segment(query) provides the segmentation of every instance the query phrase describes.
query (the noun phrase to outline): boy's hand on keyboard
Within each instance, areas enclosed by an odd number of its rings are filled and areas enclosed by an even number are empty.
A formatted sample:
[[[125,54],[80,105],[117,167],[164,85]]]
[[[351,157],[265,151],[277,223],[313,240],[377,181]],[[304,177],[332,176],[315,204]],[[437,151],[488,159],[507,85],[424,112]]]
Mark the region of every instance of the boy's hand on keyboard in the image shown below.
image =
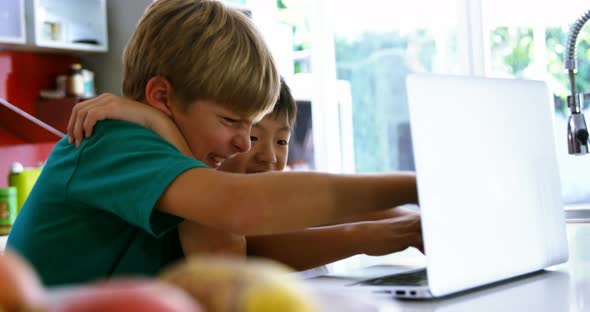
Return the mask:
[[[373,256],[379,256],[401,251],[409,247],[415,247],[423,252],[423,245],[420,218],[420,213],[413,213],[398,217],[374,221],[360,222],[357,224],[359,228],[361,237],[365,242],[365,254]]]

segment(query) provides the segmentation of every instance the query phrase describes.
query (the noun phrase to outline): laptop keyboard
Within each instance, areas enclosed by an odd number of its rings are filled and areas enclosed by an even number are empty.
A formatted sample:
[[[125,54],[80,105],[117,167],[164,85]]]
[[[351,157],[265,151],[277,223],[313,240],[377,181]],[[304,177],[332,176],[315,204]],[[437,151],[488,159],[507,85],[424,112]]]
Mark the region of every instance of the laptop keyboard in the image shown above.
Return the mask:
[[[427,277],[425,268],[424,270],[420,270],[407,273],[395,274],[372,279],[366,280],[358,283],[362,285],[381,286],[393,286],[397,285],[402,286],[427,286]]]

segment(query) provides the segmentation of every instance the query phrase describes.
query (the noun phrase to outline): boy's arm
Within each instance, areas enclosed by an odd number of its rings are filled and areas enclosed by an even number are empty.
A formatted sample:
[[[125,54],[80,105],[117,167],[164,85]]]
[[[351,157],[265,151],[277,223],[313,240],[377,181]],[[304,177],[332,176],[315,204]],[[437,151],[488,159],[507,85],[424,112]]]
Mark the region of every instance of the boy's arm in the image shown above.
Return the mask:
[[[332,223],[341,218],[361,213],[382,210],[395,206],[417,202],[416,180],[414,173],[402,173],[382,175],[341,175],[307,172],[273,172],[251,175],[229,173],[200,168],[186,170],[170,184],[157,203],[157,209],[201,224],[244,235],[259,235],[290,232],[317,225]]]
[[[108,119],[126,121],[134,123],[154,131],[164,139],[168,141],[180,150],[184,154],[192,157],[190,150],[182,135],[173,122],[163,113],[145,104],[134,101],[127,98],[106,93],[92,99],[79,103],[74,107],[68,123],[67,132],[70,144],[75,141],[78,147],[82,140],[91,136],[97,121]]]
[[[183,221],[178,227],[178,233],[181,246],[185,257],[201,254],[213,254],[219,256],[228,256],[245,258],[246,254],[246,241],[244,236],[235,234],[187,221]]]
[[[419,214],[418,212],[404,207],[396,207],[390,209],[362,214],[344,218],[338,220],[334,223],[329,225],[341,224],[358,222],[367,221],[375,221],[385,219],[395,218],[410,215],[415,215]]]
[[[248,255],[270,258],[286,264],[297,270],[305,270],[359,254],[378,255],[383,255],[403,250],[411,246],[422,249],[422,241],[419,214],[371,222],[363,222],[307,229],[291,233],[272,235],[247,237],[247,249]]]

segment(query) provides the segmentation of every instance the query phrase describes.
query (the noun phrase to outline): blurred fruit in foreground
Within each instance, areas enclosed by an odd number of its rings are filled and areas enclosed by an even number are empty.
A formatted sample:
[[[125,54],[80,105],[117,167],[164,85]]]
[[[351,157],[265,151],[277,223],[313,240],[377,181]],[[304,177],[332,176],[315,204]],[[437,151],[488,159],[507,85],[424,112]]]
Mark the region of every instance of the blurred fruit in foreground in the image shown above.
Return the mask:
[[[239,312],[265,312],[269,311],[298,312],[316,311],[314,299],[305,287],[304,283],[296,278],[290,269],[275,262],[259,259],[246,261],[238,259],[207,257],[192,257],[162,272],[161,279],[184,289],[195,298],[210,312],[234,311]]]
[[[99,312],[103,311],[118,312],[136,311],[149,312],[198,312],[202,311],[199,305],[187,294],[182,290],[172,286],[155,280],[145,279],[115,279],[83,286],[58,288],[50,290],[46,312]]]
[[[7,251],[2,255],[0,255],[0,311],[4,311],[8,312],[15,311],[19,311],[27,309],[33,310],[43,304],[45,297],[45,291],[39,279],[34,271],[31,267],[24,259],[12,252]]]
[[[10,251],[6,251],[4,255],[0,255],[0,312],[26,311],[95,312],[101,311],[122,312],[132,311],[153,312],[201,312],[202,310],[195,300],[183,290],[157,280],[149,279],[117,279],[91,284],[45,289],[42,285],[37,275],[30,265],[21,257]]]

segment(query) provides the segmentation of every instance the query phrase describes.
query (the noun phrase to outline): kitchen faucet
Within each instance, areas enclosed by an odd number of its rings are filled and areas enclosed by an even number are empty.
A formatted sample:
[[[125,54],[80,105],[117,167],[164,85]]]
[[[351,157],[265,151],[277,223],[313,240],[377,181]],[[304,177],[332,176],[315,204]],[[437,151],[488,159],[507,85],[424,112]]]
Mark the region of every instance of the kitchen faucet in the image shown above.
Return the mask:
[[[590,100],[590,93],[577,93],[575,84],[576,54],[575,50],[577,38],[580,31],[584,25],[590,18],[590,10],[587,10],[572,26],[567,40],[565,57],[564,62],[564,66],[568,73],[571,91],[571,95],[567,97],[568,106],[571,114],[568,121],[568,153],[572,155],[579,155],[588,154],[588,141],[589,133],[586,125],[585,118],[581,111],[585,101]]]

